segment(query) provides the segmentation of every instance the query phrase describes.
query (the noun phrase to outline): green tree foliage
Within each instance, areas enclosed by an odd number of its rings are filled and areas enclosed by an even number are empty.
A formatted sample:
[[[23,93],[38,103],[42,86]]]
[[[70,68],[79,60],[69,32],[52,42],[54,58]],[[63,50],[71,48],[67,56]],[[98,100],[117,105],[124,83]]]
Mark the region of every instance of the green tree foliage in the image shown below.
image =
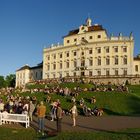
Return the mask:
[[[15,87],[15,81],[16,77],[15,74],[11,74],[7,76],[6,76],[5,80],[7,88],[8,87]]]
[[[4,76],[0,76],[0,88],[2,88],[6,86],[6,82],[5,81]]]

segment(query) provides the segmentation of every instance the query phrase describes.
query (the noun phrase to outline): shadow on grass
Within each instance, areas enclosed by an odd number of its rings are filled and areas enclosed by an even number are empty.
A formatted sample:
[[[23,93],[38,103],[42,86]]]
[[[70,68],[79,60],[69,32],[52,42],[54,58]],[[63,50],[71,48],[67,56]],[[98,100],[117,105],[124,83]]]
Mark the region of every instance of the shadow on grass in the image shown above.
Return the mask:
[[[130,96],[132,97],[128,99],[130,100],[127,101],[129,107],[133,110],[131,114],[129,115],[133,114],[132,115],[140,114],[140,98],[136,96]]]
[[[87,98],[84,98],[84,99],[86,102],[91,103],[91,99]]]
[[[121,114],[117,112],[115,112],[111,110],[104,108],[103,109],[103,110],[106,114],[111,115],[123,116],[122,112]]]

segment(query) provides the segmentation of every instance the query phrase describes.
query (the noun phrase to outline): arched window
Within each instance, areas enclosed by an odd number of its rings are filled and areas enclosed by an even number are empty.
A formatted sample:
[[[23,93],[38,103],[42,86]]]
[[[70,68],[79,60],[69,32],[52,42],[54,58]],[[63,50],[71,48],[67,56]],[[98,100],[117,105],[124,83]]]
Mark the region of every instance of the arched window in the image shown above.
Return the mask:
[[[123,59],[123,64],[126,65],[127,65],[127,56],[124,56]]]
[[[66,64],[66,68],[69,68],[69,61],[67,61]]]
[[[106,65],[110,65],[110,57],[108,55],[106,58]]]
[[[101,57],[98,57],[97,61],[97,65],[101,65]]]
[[[93,60],[91,59],[89,59],[89,66],[92,66],[93,64]]]
[[[115,56],[114,61],[115,63],[113,64],[118,65],[119,62],[118,57],[119,56]]]

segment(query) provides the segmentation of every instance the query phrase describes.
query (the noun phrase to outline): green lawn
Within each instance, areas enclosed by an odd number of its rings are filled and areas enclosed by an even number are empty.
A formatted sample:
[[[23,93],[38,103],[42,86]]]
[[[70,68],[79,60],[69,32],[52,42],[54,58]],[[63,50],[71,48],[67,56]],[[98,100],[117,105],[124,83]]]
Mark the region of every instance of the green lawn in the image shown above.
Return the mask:
[[[139,140],[140,138],[140,131],[138,132],[131,132],[133,131],[129,132],[125,131],[124,132],[118,131],[120,132],[109,132],[101,131],[99,132],[78,132],[66,133],[62,133],[55,137],[49,138],[49,140]]]
[[[140,85],[136,85],[134,86],[129,86],[129,88],[131,92],[129,93],[108,92],[81,92],[77,98],[76,97],[79,113],[81,110],[79,104],[79,100],[83,97],[85,101],[87,106],[92,108],[96,106],[103,108],[104,112],[105,112],[104,115],[126,115],[133,116],[137,115],[140,116]],[[89,132],[77,133],[79,132],[64,132],[54,137],[47,137],[49,136],[42,137],[41,135],[37,134],[35,130],[28,128],[30,129],[16,129],[10,128],[0,127],[0,140],[43,140],[47,139],[52,140],[78,140],[76,139],[85,140],[97,140],[139,140],[140,138],[140,128],[136,129],[130,129],[114,132],[101,131]],[[69,109],[72,105],[71,101],[71,97],[66,97],[59,95],[53,94],[55,95],[51,95],[52,99],[54,100],[58,98],[60,99],[62,106],[63,109]],[[47,95],[43,93],[31,93],[28,92],[24,93],[20,93],[21,96],[36,96],[38,101],[43,100],[45,101]],[[92,85],[88,84],[83,84],[67,83],[65,84],[61,84],[62,87],[66,87],[73,88],[76,86],[78,86],[82,88],[88,87],[92,87]],[[95,105],[94,105],[90,103],[90,97],[95,96],[97,101]],[[47,109],[47,113],[49,113],[50,109],[50,105],[46,103]],[[4,95],[3,98],[5,98]]]
[[[0,140],[35,140],[35,139],[37,136],[36,132],[32,129],[31,128],[27,129],[23,128],[25,129],[21,128],[17,128],[19,129],[14,128],[10,128],[0,127]]]
[[[139,140],[140,138],[140,129],[129,129],[118,131],[104,131],[86,132],[63,132],[59,134],[56,136],[48,136],[47,134],[44,136],[42,136],[39,134],[34,130],[30,128],[26,129],[27,128],[17,128],[19,129],[0,127],[0,140]]]
[[[76,97],[79,113],[82,114],[81,109],[79,105],[79,100],[83,97],[87,106],[92,108],[96,106],[102,108],[103,108],[104,112],[105,112],[104,115],[140,115],[140,85],[136,85],[134,86],[130,86],[129,88],[131,92],[130,93],[108,92],[81,92],[78,97]],[[54,94],[52,95],[51,96],[52,100],[54,100],[59,98],[61,102],[63,110],[64,109],[70,109],[72,105],[71,100],[71,96],[65,98],[65,97],[61,95]],[[76,86],[78,86],[82,88],[88,87],[88,88],[93,86],[89,84],[70,83],[64,83],[59,86],[73,88]],[[36,96],[38,100],[38,101],[43,100],[45,101],[47,95],[43,93],[22,93],[23,96]],[[90,102],[90,98],[93,96],[95,96],[97,101],[96,104],[91,104]],[[47,108],[47,112],[49,113],[50,109],[50,105],[48,104],[46,104]]]

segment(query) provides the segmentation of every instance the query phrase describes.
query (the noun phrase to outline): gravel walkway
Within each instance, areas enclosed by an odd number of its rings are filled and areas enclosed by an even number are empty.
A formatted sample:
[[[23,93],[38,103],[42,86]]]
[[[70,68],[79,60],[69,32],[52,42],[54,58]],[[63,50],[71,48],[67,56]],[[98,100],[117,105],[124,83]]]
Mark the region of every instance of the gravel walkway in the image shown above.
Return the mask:
[[[62,131],[97,131],[112,131],[124,129],[129,128],[140,128],[140,117],[136,117],[122,116],[106,116],[98,117],[92,116],[88,117],[80,116],[77,117],[77,125],[76,127],[72,127],[72,120],[70,116],[64,116],[62,120]],[[51,121],[47,119],[45,121],[45,127],[47,131],[56,131],[56,121]],[[31,127],[38,129],[37,119],[38,118],[34,117],[34,121],[32,122],[31,123]]]

